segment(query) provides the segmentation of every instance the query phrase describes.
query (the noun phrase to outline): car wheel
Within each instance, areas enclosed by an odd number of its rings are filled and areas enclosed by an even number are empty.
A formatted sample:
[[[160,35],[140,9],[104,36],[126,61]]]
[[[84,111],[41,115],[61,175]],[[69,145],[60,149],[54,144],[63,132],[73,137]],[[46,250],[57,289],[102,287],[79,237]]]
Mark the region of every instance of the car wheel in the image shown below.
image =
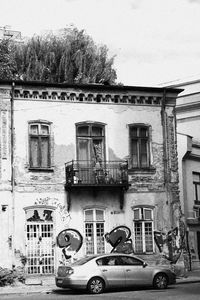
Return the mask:
[[[87,285],[88,291],[92,294],[99,294],[103,292],[105,288],[105,284],[103,280],[104,279],[102,279],[98,277],[93,277],[95,278],[91,278],[88,283],[88,287]]]
[[[164,274],[164,273],[160,273],[158,274],[154,277],[153,284],[154,288],[159,289],[166,289],[168,285],[168,279],[167,275]]]

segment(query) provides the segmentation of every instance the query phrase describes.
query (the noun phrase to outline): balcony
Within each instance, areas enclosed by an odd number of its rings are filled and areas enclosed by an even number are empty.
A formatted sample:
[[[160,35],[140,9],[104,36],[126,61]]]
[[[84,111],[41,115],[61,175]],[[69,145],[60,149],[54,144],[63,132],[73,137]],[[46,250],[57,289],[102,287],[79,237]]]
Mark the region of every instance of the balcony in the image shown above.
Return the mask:
[[[73,160],[65,164],[66,184],[66,189],[68,190],[72,188],[83,187],[96,187],[103,188],[120,187],[128,189],[128,161],[103,161],[95,163],[94,161]]]

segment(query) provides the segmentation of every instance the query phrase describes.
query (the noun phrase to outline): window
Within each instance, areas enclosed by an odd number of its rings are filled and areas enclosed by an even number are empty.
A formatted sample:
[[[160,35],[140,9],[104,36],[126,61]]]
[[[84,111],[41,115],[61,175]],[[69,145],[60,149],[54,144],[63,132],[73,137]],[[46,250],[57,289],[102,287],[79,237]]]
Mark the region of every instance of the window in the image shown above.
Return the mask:
[[[129,127],[130,145],[130,161],[132,168],[148,168],[150,165],[149,144],[149,129],[147,126],[137,125],[132,125]]]
[[[200,204],[200,173],[193,172],[193,179],[194,195],[194,200],[195,202],[199,202]]]
[[[86,250],[86,255],[93,254],[100,254],[105,252],[104,230],[104,210],[98,209],[88,209],[84,211],[85,227]]]
[[[121,256],[120,259],[121,263],[119,264],[124,265],[140,266],[143,265],[143,262],[135,258],[126,256]]]
[[[76,130],[77,142],[77,154],[78,160],[91,161],[97,162],[101,163],[105,158],[105,134],[104,125],[103,125],[96,123],[85,123],[81,124],[77,124]]]
[[[134,208],[133,210],[134,218],[133,227],[134,239],[133,238],[135,254],[136,253],[152,253],[153,251],[153,210],[150,208],[142,207],[138,207],[140,208]]]
[[[119,257],[113,256],[107,256],[109,257],[104,257],[99,259],[96,261],[97,265],[102,266],[115,266],[120,265]]]
[[[30,168],[43,169],[47,169],[51,167],[50,150],[50,123],[38,122],[33,122],[29,123],[29,162]]]

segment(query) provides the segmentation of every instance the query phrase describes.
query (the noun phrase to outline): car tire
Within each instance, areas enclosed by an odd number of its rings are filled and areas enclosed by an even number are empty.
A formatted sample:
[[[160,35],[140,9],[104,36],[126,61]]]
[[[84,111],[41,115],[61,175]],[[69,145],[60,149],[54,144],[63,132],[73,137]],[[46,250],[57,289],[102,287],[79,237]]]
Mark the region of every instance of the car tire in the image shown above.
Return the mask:
[[[103,293],[103,292],[105,288],[105,284],[104,280],[99,277],[94,277],[90,279],[87,286],[88,291],[92,294],[98,294]]]
[[[159,274],[155,275],[153,282],[153,287],[157,289],[166,289],[168,285],[168,278],[166,274],[162,273],[157,273]]]

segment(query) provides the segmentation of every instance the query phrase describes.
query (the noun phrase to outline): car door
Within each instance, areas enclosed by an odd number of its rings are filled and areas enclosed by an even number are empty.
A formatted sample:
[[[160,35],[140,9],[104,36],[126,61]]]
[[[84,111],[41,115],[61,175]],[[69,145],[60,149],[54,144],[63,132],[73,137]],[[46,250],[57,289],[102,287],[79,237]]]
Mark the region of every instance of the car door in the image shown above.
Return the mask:
[[[152,279],[151,278],[151,273],[148,267],[144,266],[143,261],[140,260],[134,257],[126,256],[120,256],[121,265],[123,266],[125,274],[126,285],[127,287],[132,286],[143,285],[150,284]]]
[[[110,257],[105,257],[98,260],[97,261],[98,266],[101,271],[102,275],[110,287],[125,287],[125,273],[124,266],[120,265],[119,266],[118,257],[116,256],[112,256]]]

